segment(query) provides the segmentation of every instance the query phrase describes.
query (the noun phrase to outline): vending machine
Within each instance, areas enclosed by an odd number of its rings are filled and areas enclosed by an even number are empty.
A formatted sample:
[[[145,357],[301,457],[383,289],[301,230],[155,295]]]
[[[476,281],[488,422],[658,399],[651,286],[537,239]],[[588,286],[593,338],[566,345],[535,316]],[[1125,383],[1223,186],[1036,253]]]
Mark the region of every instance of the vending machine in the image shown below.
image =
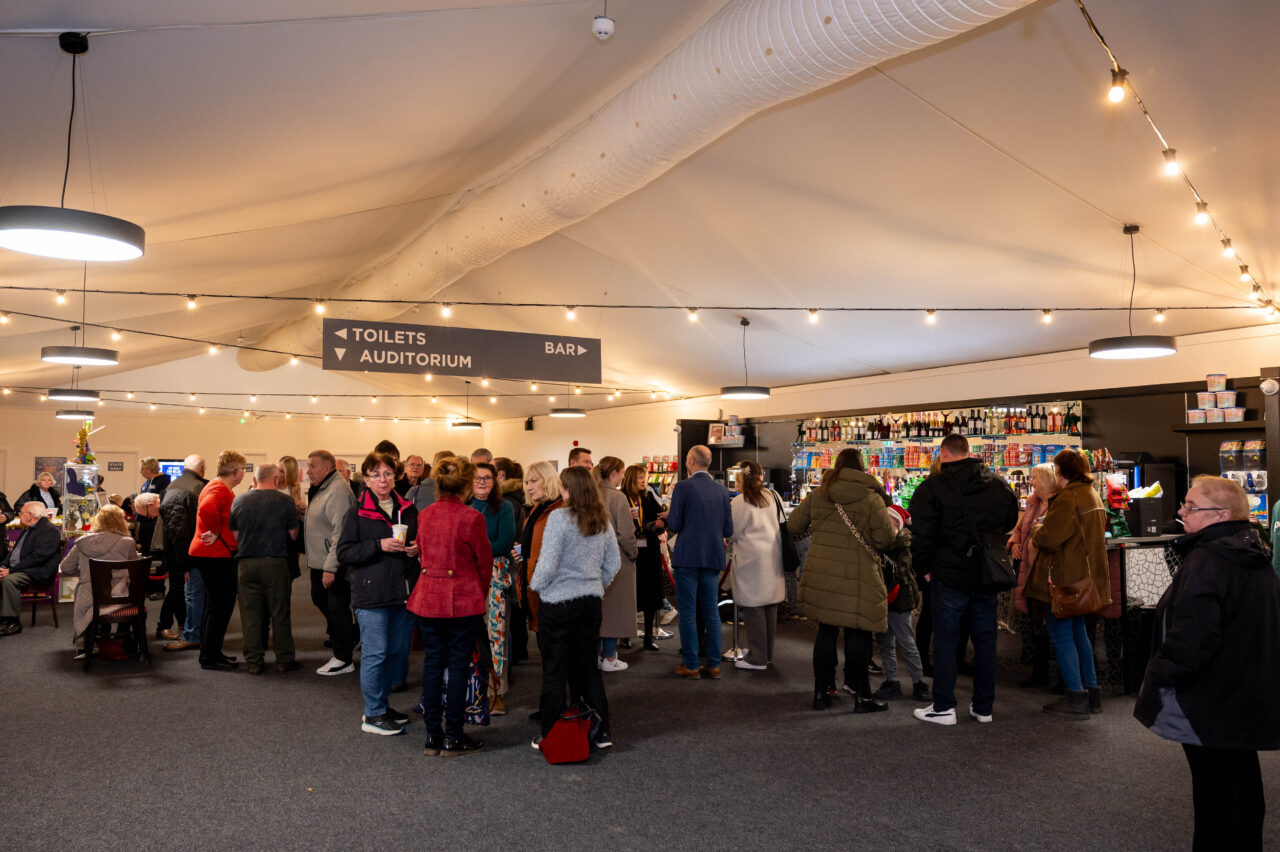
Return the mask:
[[[1269,509],[1265,441],[1261,440],[1245,441],[1223,441],[1219,452],[1221,475],[1237,482],[1244,488],[1249,504],[1251,521],[1267,527]]]

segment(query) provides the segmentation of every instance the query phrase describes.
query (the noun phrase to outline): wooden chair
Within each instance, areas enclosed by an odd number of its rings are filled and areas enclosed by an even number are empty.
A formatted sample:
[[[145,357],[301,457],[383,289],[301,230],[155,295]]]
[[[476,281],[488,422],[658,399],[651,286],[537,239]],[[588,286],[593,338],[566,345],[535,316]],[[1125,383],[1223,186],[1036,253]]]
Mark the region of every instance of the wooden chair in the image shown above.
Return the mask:
[[[151,662],[146,633],[146,584],[151,562],[147,557],[138,559],[116,561],[91,559],[89,563],[92,598],[92,620],[85,632],[85,649],[84,670],[88,672],[93,656],[93,646],[100,624],[125,623],[131,625],[141,656],[150,668]],[[128,570],[128,589],[125,595],[118,596],[112,594],[113,571]],[[103,607],[118,605],[120,609],[108,614],[102,614]]]
[[[20,601],[20,606],[31,605],[31,626],[35,627],[38,605],[42,603],[48,603],[55,629],[59,627],[59,623],[57,607],[59,592],[59,575],[55,573],[54,579],[46,584],[32,584],[21,592]]]

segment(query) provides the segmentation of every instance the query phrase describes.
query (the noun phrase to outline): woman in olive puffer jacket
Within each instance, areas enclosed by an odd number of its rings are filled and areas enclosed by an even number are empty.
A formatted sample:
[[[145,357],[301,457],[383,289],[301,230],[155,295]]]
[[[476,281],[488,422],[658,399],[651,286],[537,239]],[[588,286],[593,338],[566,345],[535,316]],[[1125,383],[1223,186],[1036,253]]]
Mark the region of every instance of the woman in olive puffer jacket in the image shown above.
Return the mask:
[[[884,701],[873,698],[868,673],[873,634],[887,630],[886,591],[880,564],[852,533],[836,508],[841,506],[868,546],[878,552],[890,546],[896,537],[886,509],[890,502],[880,481],[864,472],[860,451],[850,448],[839,452],[834,467],[825,475],[821,486],[809,494],[788,518],[788,528],[796,536],[812,529],[812,541],[804,564],[799,593],[801,612],[819,623],[813,654],[815,681],[814,710],[828,707],[835,690],[836,640],[840,627],[845,629],[845,690],[855,695],[855,712],[870,712],[888,709]]]

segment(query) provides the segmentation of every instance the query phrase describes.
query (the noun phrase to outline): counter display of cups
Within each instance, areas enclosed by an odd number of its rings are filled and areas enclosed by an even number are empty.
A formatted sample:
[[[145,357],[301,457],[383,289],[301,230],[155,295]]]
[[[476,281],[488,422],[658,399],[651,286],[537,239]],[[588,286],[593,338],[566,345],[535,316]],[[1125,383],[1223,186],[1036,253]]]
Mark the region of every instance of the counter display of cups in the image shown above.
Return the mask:
[[[1202,424],[1206,422],[1206,413],[1204,409],[1188,409],[1186,412],[1186,422],[1189,424]]]
[[[1227,378],[1226,374],[1215,373],[1206,375],[1207,388],[1209,392],[1226,391],[1226,382]],[[1212,407],[1203,405],[1200,407]]]
[[[1233,391],[1217,391],[1215,394],[1216,403],[1214,407],[1227,409],[1236,407],[1237,396],[1237,392]]]
[[[1212,391],[1207,391],[1203,392],[1197,392],[1197,407],[1201,409],[1212,409],[1216,407],[1217,393]]]
[[[1211,408],[1204,411],[1207,423],[1221,423],[1225,422],[1225,412],[1223,409]]]

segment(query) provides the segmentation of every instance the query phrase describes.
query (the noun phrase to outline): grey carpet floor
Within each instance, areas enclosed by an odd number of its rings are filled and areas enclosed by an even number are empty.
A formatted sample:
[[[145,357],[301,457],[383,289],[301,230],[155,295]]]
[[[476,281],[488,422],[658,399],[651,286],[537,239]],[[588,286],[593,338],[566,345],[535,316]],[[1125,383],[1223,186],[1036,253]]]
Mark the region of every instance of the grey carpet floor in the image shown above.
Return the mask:
[[[329,657],[321,647],[322,624],[301,581],[294,586],[294,631],[305,670],[289,675],[204,672],[192,653],[166,654],[153,639],[154,669],[135,662],[97,662],[88,675],[70,658],[70,607],[61,607],[62,627],[55,631],[46,611],[19,636],[0,639],[0,714],[9,732],[0,748],[6,780],[0,787],[0,846],[7,849],[763,849],[1188,849],[1192,823],[1189,776],[1179,747],[1148,734],[1131,716],[1132,698],[1109,697],[1103,714],[1081,724],[1057,722],[1039,712],[1047,694],[1017,689],[1018,671],[1001,671],[994,724],[936,727],[913,720],[910,700],[895,701],[886,714],[854,715],[848,697],[824,713],[810,710],[812,628],[802,621],[780,625],[775,667],[765,673],[726,669],[721,681],[681,681],[671,676],[679,640],[665,640],[661,652],[623,652],[632,669],[606,676],[616,747],[582,765],[551,767],[530,746],[539,675],[537,662],[516,667],[507,714],[480,733],[489,747],[481,754],[451,760],[423,757],[420,721],[405,736],[379,737],[361,733],[358,676],[317,677],[313,669]],[[1263,754],[1263,773],[1272,810],[1280,799],[1280,756]],[[1280,818],[1267,822],[1268,848],[1280,849]],[[239,616],[233,618],[226,651],[240,653]],[[411,660],[411,684],[420,683],[420,652]],[[410,710],[412,692],[394,697],[396,709]],[[963,680],[957,696],[965,707],[969,687]]]

